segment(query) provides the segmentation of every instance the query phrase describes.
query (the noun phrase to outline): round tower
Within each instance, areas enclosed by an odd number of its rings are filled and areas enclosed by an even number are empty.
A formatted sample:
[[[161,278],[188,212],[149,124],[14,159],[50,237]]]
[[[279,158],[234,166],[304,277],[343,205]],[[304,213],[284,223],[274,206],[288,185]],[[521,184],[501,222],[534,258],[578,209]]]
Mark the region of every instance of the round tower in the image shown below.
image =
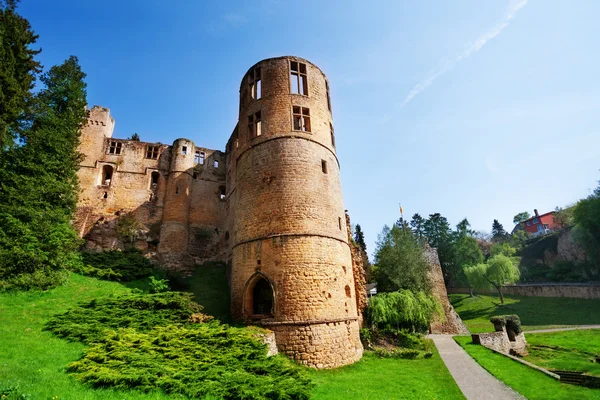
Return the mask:
[[[328,80],[320,69],[306,60],[296,57],[280,57],[261,61],[252,67],[243,78],[240,89],[240,110],[238,126],[229,143],[229,178],[230,205],[235,211],[231,241],[231,308],[234,317],[264,326],[275,331],[278,349],[303,364],[319,368],[332,368],[357,361],[362,355],[351,258],[342,196],[339,163],[336,155]]]
[[[167,178],[166,185],[163,216],[160,234],[160,239],[158,253],[172,253],[174,256],[186,253],[188,245],[189,225],[189,215],[191,195],[190,192],[193,180],[192,170],[194,166],[194,144],[191,140],[185,139],[176,139],[171,148],[169,174]]]

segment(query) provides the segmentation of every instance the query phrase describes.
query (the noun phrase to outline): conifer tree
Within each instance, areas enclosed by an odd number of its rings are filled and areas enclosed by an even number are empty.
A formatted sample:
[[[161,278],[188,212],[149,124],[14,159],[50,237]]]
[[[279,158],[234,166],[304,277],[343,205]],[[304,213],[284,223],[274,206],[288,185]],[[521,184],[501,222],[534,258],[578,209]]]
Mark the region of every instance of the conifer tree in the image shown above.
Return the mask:
[[[496,219],[494,219],[492,227],[492,240],[497,241],[506,239],[507,235],[508,235],[506,231],[504,229],[502,224]]]
[[[360,225],[356,223],[355,230],[355,234],[354,239],[357,244],[362,250],[362,251],[366,252],[366,245],[363,232]]]
[[[28,21],[16,13],[16,6],[19,0],[0,0],[0,158],[6,146],[12,146],[26,124],[33,96],[31,91],[35,85],[36,76],[41,70],[41,64],[33,58],[41,51],[30,48],[38,38],[32,30]]]

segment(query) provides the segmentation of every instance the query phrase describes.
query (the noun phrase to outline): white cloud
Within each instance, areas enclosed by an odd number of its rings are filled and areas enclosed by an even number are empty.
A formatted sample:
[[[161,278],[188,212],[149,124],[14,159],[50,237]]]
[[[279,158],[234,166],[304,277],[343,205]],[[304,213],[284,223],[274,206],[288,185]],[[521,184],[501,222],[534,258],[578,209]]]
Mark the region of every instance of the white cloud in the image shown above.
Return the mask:
[[[452,69],[461,61],[469,57],[480,50],[485,44],[499,35],[509,24],[512,19],[516,16],[517,12],[527,4],[529,0],[511,0],[508,8],[502,20],[470,44],[460,53],[454,59],[440,62],[440,65],[431,71],[424,80],[418,83],[407,96],[399,108],[402,108],[416,96],[431,85],[437,78]]]

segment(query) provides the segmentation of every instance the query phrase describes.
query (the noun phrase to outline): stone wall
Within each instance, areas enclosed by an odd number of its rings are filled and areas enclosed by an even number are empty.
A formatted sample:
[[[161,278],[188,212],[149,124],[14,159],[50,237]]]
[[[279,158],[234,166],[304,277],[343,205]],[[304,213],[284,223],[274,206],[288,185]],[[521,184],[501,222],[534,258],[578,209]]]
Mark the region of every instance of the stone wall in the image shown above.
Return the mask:
[[[452,335],[469,334],[468,330],[458,314],[451,305],[448,298],[441,267],[436,249],[427,246],[425,250],[425,256],[430,266],[429,275],[430,282],[432,283],[432,292],[441,304],[444,312],[444,317],[443,319],[436,315],[430,326],[430,332],[438,334],[454,334]]]
[[[502,290],[505,295],[544,297],[560,297],[573,298],[596,299],[600,299],[600,285],[596,284],[523,284],[506,286]],[[470,294],[470,288],[448,288],[448,293]],[[497,291],[493,289],[476,289],[474,293],[494,295],[497,295]]]
[[[527,355],[527,344],[523,331],[517,335],[513,335],[513,340],[511,340],[505,328],[495,332],[471,334],[473,343],[483,345],[483,346],[508,355],[523,356]]]

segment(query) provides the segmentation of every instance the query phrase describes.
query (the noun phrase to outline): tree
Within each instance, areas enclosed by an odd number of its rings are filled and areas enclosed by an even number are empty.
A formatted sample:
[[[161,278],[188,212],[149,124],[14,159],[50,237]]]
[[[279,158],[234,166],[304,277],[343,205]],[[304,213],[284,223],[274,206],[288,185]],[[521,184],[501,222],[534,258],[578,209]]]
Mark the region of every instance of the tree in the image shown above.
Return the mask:
[[[514,283],[519,279],[520,273],[518,269],[513,263],[510,258],[502,254],[498,254],[490,258],[487,263],[482,263],[466,268],[465,273],[469,282],[472,287],[481,288],[486,288],[492,286],[497,290],[502,304],[504,304],[504,299],[502,291],[502,287],[507,284]]]
[[[33,97],[32,92],[36,79],[37,74],[41,71],[41,65],[34,57],[41,52],[32,48],[38,37],[32,30],[28,21],[16,13],[16,6],[19,0],[0,0],[0,153],[8,146],[12,146],[26,125]]]
[[[513,217],[513,222],[515,225],[523,222],[529,219],[530,217],[530,216],[529,212],[525,211],[526,212],[521,212],[517,214]]]
[[[415,213],[412,217],[410,224],[412,228],[414,234],[419,241],[423,240],[424,236],[425,236],[424,229],[425,219],[422,217],[417,213]]]
[[[356,224],[355,228],[354,239],[356,243],[362,250],[366,252],[366,245],[363,232],[360,225]]]
[[[128,139],[128,140],[135,141],[140,141],[140,137],[138,133],[133,133]]]
[[[428,240],[429,246],[439,249],[440,245],[442,245],[448,240],[451,231],[450,226],[446,218],[442,216],[438,213],[433,213],[435,214],[430,214],[429,218],[424,222],[424,233]]]
[[[61,272],[64,268],[79,262],[77,250],[80,242],[71,225],[72,215],[76,207],[78,184],[76,173],[80,160],[80,154],[76,151],[79,141],[80,129],[85,121],[86,86],[83,80],[85,75],[80,68],[76,57],[71,57],[61,65],[53,67],[40,78],[45,87],[35,96],[35,103],[32,112],[33,120],[31,126],[22,133],[21,145],[6,149],[0,163],[0,288],[19,287],[23,288],[36,287],[46,288],[58,284],[62,276]]]
[[[555,224],[558,224],[562,228],[570,227],[574,225],[573,214],[574,206],[567,206],[566,208],[562,208],[557,206],[555,209],[554,220]]]
[[[423,249],[410,229],[401,228],[397,223],[391,228],[385,225],[379,237],[375,257],[375,267],[373,273],[377,281],[379,290],[383,292],[395,291],[405,289],[415,292],[421,291],[430,292],[430,283],[428,277],[429,265],[423,254]]]
[[[504,229],[502,224],[496,219],[494,219],[492,227],[492,240],[495,241],[505,240],[508,235],[506,231]]]
[[[589,261],[593,269],[594,279],[600,278],[600,184],[592,194],[578,202],[573,209],[573,220],[575,224],[575,236],[577,240],[583,247],[586,251]]]

